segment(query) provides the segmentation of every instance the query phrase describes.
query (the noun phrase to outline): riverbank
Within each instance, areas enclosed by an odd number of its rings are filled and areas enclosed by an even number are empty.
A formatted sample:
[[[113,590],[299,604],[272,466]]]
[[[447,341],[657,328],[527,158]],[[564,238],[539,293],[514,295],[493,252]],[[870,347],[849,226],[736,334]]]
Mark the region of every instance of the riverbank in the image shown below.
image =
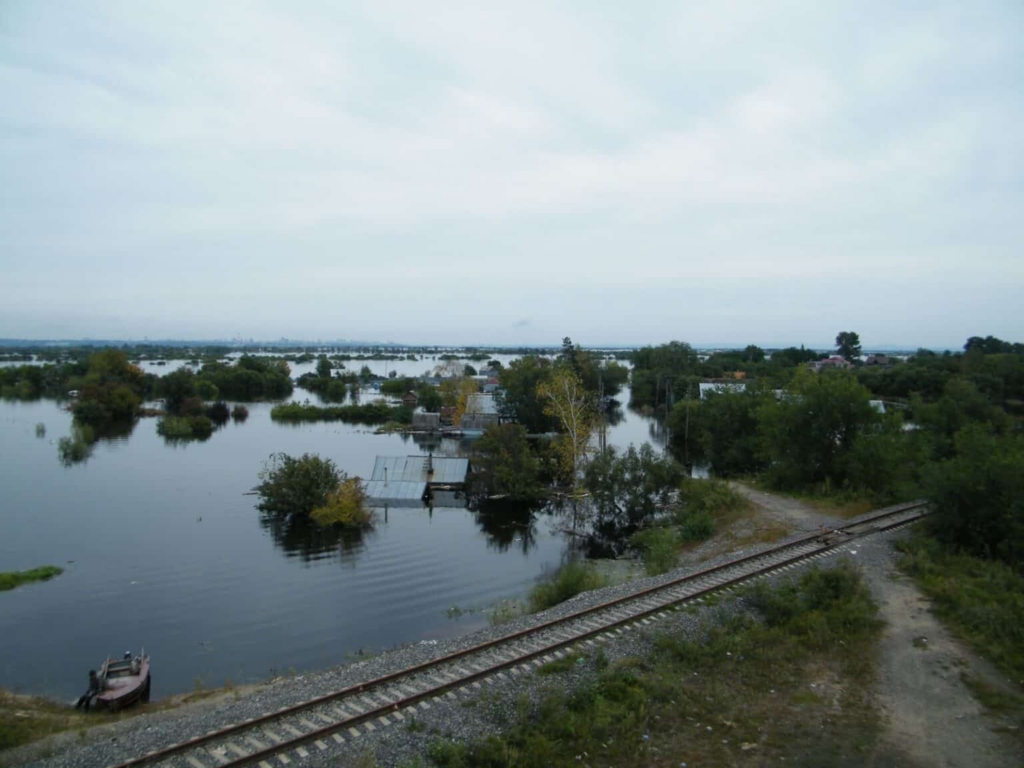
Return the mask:
[[[447,639],[428,640],[394,649],[350,664],[333,667],[319,672],[278,678],[244,692],[228,696],[216,706],[207,706],[205,702],[153,714],[146,713],[118,726],[116,743],[109,738],[109,730],[90,728],[79,738],[59,742],[59,747],[51,739],[7,757],[12,765],[36,764],[50,768],[68,768],[73,765],[108,765],[157,748],[295,704],[448,654],[635,591],[661,583],[697,569],[689,566],[658,577],[650,577],[582,594],[545,612],[516,618],[506,624]],[[439,717],[435,738],[448,734],[464,740],[478,733],[465,720],[466,713],[477,705],[461,706],[463,702],[452,702],[450,708],[446,700],[444,708],[437,704],[423,719]],[[699,611],[680,611],[673,614],[672,623],[680,623],[688,637],[696,637],[709,620],[706,608]],[[699,567],[704,567],[767,548],[770,544],[758,544],[742,551],[704,560]],[[519,692],[517,688],[502,693],[501,698],[509,717],[513,715]],[[632,644],[646,642],[638,633],[627,633],[621,641],[624,654],[633,655]],[[402,727],[388,729],[383,744],[393,745],[408,732]],[[420,739],[416,748],[425,750],[429,745],[422,734],[408,733]],[[481,735],[493,731],[494,723],[479,725]],[[724,602],[719,609],[729,611],[736,602]],[[396,764],[392,758],[384,756],[380,764]],[[355,745],[361,750],[368,740]]]

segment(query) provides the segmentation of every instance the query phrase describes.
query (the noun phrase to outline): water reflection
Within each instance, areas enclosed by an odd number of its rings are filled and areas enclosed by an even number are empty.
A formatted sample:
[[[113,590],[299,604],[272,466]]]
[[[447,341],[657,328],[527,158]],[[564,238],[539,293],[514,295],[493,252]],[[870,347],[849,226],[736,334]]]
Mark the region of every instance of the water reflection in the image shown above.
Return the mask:
[[[543,505],[533,505],[516,502],[482,500],[476,511],[476,522],[487,537],[487,546],[503,553],[514,547],[526,555],[537,543],[537,523],[536,516],[543,509]]]
[[[99,442],[115,443],[126,442],[134,430],[136,422],[135,420],[111,422],[101,427],[72,423],[71,436],[61,438],[58,442],[58,461],[66,468],[85,463],[92,457],[95,445]]]
[[[303,517],[262,512],[259,519],[261,527],[268,533],[275,544],[286,553],[288,557],[298,558],[307,563],[328,559],[337,556],[344,562],[354,563],[366,547],[366,540],[374,536],[375,530],[347,529],[336,527],[323,528]],[[385,523],[383,512],[381,516],[379,523]]]

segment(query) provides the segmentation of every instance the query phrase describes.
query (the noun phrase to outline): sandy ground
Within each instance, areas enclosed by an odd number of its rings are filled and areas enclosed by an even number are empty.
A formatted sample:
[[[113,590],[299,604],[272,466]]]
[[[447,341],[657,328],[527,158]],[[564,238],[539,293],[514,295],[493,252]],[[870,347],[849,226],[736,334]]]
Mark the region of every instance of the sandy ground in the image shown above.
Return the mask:
[[[1008,735],[992,730],[1003,725],[998,718],[986,713],[962,680],[962,674],[967,673],[998,687],[1007,685],[991,666],[980,660],[949,633],[929,610],[929,601],[908,578],[894,569],[895,558],[890,550],[889,567],[864,568],[865,576],[880,606],[880,613],[886,624],[880,644],[876,696],[886,726],[880,751],[905,755],[905,759],[893,764],[918,768],[990,768],[1024,765],[1024,753],[1019,742]],[[877,541],[879,546],[888,545],[885,539]]]

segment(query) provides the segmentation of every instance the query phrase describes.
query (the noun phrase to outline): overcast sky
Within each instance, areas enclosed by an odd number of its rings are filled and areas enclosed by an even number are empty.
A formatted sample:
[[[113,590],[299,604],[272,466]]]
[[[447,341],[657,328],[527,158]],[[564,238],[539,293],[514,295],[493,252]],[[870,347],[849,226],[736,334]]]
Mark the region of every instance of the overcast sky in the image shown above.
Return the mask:
[[[61,2],[0,0],[0,337],[347,338],[431,343],[557,343],[566,334],[585,344],[659,342],[795,344],[830,342],[839,330],[857,330],[865,344],[958,345],[976,333],[1024,341],[1024,2],[1002,2],[504,2]]]

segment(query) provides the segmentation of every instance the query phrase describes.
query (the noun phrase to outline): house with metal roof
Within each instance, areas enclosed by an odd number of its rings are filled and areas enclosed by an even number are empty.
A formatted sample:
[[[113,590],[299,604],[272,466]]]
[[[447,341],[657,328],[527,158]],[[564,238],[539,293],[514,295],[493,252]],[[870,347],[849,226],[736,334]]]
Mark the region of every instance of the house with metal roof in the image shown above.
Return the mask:
[[[464,485],[469,471],[469,460],[465,458],[435,457],[429,455],[397,457],[377,456],[371,477],[366,486],[366,493],[372,505],[386,504],[396,506],[419,506],[432,487],[441,486],[449,487]]]
[[[466,408],[460,425],[463,431],[483,431],[488,427],[499,423],[500,419],[497,404],[497,400],[494,394],[475,393],[468,395]]]

